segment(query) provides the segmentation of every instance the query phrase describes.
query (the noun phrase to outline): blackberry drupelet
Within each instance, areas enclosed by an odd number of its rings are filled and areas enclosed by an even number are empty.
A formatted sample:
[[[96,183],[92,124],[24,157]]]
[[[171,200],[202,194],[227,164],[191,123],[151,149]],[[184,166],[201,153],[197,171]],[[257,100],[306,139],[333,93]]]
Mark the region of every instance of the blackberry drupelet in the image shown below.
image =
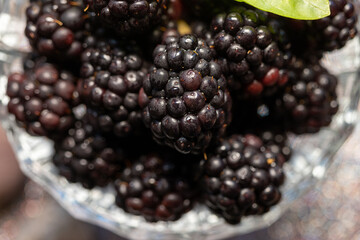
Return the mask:
[[[223,134],[227,125],[231,120],[231,98],[226,86],[226,81],[222,73],[219,65],[213,59],[213,52],[204,40],[196,38],[194,35],[184,35],[178,40],[170,41],[165,45],[158,45],[154,51],[154,62],[155,66],[144,81],[144,91],[143,95],[147,94],[148,100],[145,95],[142,102],[143,112],[143,119],[147,127],[150,128],[154,138],[157,142],[174,148],[183,153],[202,153],[209,145],[213,141],[217,141]]]
[[[46,136],[50,138],[57,137],[61,135],[71,127],[74,121],[72,109],[78,102],[78,94],[75,87],[77,79],[69,72],[47,63],[36,64],[33,69],[29,69],[25,74],[15,73],[11,74],[8,78],[7,93],[10,99],[8,103],[8,111],[15,116],[16,120],[32,135]]]
[[[262,214],[268,211],[270,207],[275,205],[281,200],[281,194],[279,187],[283,184],[285,176],[282,166],[275,154],[265,146],[260,138],[254,135],[249,134],[244,136],[240,135],[233,135],[223,141],[205,162],[203,180],[205,188],[205,202],[208,207],[216,213],[223,217],[226,221],[232,224],[239,223],[242,216],[249,215]]]
[[[344,47],[349,40],[354,38],[357,34],[356,24],[358,19],[358,15],[354,5],[354,1],[350,0],[329,0],[331,15],[318,20],[309,21],[291,20],[285,18],[281,20],[287,27],[293,46],[292,51],[299,56],[317,55],[319,59],[322,57],[323,52],[336,50]]]
[[[318,63],[305,63],[301,60],[298,60],[292,67],[289,72],[289,80],[284,91],[279,95],[275,111],[279,112],[284,114],[286,120],[287,128],[296,133],[314,133],[319,131],[321,127],[327,126],[331,123],[332,117],[338,110],[339,104],[337,100],[336,88],[338,81],[337,77],[331,74],[323,67]]]
[[[117,193],[116,204],[127,212],[137,215],[143,216],[146,220],[151,222],[162,221],[174,221],[178,219],[185,213],[191,209],[198,190],[196,183],[192,176],[193,172],[190,170],[194,161],[188,161],[182,156],[175,152],[170,153],[163,149],[155,148],[157,153],[144,153],[139,157],[131,162],[127,168],[123,170],[119,177],[115,182],[115,188]]]
[[[64,176],[69,182],[80,182],[85,188],[90,189],[96,186],[103,187],[115,179],[116,174],[123,168],[124,154],[118,145],[116,149],[116,142],[108,136],[106,138],[95,131],[93,127],[80,121],[75,123],[75,127],[70,129],[67,136],[61,141],[55,143],[55,155],[52,160],[57,167],[60,175]]]
[[[92,11],[99,15],[104,26],[113,28],[118,34],[125,35],[139,34],[144,33],[161,21],[162,16],[166,13],[168,2],[168,0],[126,0],[122,1],[108,0],[96,1],[98,0],[83,0],[84,4],[89,6],[89,11]]]
[[[58,62],[63,61],[65,62],[69,60],[79,61],[82,50],[82,39],[84,36],[84,29],[86,20],[89,16],[83,12],[83,8],[78,1],[69,1],[71,0],[59,1],[55,0],[43,1],[40,0],[32,2],[26,10],[27,23],[25,30],[25,34],[33,48],[40,54],[51,58]]]
[[[126,137],[134,133],[142,131],[143,123],[141,117],[141,111],[138,101],[138,95],[139,91],[142,86],[143,79],[147,72],[144,61],[140,56],[135,49],[131,49],[132,44],[128,42],[124,45],[116,40],[109,39],[105,41],[98,41],[95,47],[91,47],[83,51],[81,72],[82,82],[80,85],[80,95],[88,105],[88,115],[92,124],[104,132],[112,132],[119,137]]]
[[[211,29],[213,36],[214,47],[222,62],[223,70],[228,78],[229,88],[233,89],[236,95],[240,95],[259,96],[270,88],[275,90],[285,84],[287,80],[286,71],[282,70],[287,60],[285,52],[291,47],[284,31],[280,26],[276,24],[276,20],[270,20],[265,12],[257,10],[253,10],[245,8],[239,8],[238,10],[227,14],[219,14],[212,20]]]

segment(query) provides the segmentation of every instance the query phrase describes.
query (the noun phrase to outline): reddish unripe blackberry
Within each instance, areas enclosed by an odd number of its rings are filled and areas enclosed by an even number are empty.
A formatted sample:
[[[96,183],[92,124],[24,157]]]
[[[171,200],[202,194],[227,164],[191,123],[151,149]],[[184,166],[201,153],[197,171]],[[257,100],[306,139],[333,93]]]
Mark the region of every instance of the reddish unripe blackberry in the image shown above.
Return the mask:
[[[95,12],[98,15],[105,26],[113,28],[118,33],[122,35],[137,34],[143,33],[161,21],[162,16],[166,13],[168,2],[167,0],[125,0],[121,1],[109,0],[104,0],[100,1],[94,0],[83,0],[84,4],[89,6],[89,11]]]
[[[154,138],[157,142],[174,148],[183,153],[201,153],[208,147],[212,140],[215,141],[221,136],[231,120],[231,98],[226,87],[226,80],[222,74],[220,66],[213,60],[213,52],[204,40],[196,38],[194,35],[186,35],[179,38],[179,40],[170,41],[165,45],[158,45],[154,51],[154,62],[155,66],[144,81],[144,92],[148,97],[148,101],[142,101],[143,113],[143,119],[147,127],[150,128]]]
[[[213,152],[205,162],[203,180],[206,191],[204,195],[206,205],[213,211],[221,216],[228,222],[232,224],[240,223],[242,216],[251,215],[262,214],[268,211],[270,207],[275,205],[281,200],[281,194],[279,187],[283,184],[285,176],[282,166],[277,157],[278,156],[266,147],[260,138],[254,135],[249,134],[244,136],[240,135],[233,135],[223,141]]]
[[[89,115],[93,120],[92,123],[98,126],[101,131],[106,132],[112,132],[119,137],[126,137],[139,130],[143,125],[141,118],[141,111],[138,102],[138,93],[142,85],[143,79],[147,72],[144,66],[144,62],[142,58],[135,50],[128,49],[131,44],[127,43],[128,46],[119,44],[116,40],[98,41],[96,46],[87,48],[82,55],[82,64],[81,71],[82,83],[80,87],[80,96],[88,103]]]
[[[85,20],[89,17],[83,12],[83,8],[79,2],[67,0],[63,1],[51,0],[47,1],[38,1],[32,2],[26,10],[27,23],[25,30],[25,34],[33,48],[37,50],[42,55],[53,58],[57,61],[64,60],[79,60],[82,50],[82,40],[84,33]]]
[[[225,61],[222,65],[226,70],[223,69],[228,77],[229,85],[233,89],[238,89],[237,92],[242,91],[238,94],[246,94],[252,96],[257,96],[263,93],[263,91],[269,88],[279,88],[287,81],[286,72],[281,70],[286,62],[284,55],[284,51],[290,47],[285,33],[280,27],[275,24],[275,20],[270,20],[264,12],[245,8],[241,8],[237,11],[218,15],[212,20],[211,29],[213,36],[213,45],[218,55]]]
[[[337,77],[331,74],[318,63],[313,63],[307,64],[299,60],[289,71],[289,80],[283,93],[280,94],[275,111],[281,112],[282,110],[285,117],[285,122],[288,126],[289,130],[299,133],[313,133],[319,131],[321,127],[327,126],[331,123],[332,117],[338,110],[339,104],[337,100],[336,88],[338,81]]]
[[[77,79],[70,73],[64,70],[58,68],[50,64],[45,63],[28,70],[25,74],[15,73],[11,74],[8,78],[7,93],[10,99],[8,105],[8,111],[15,116],[16,120],[32,135],[46,136],[52,138],[61,135],[72,126],[74,119],[72,112],[72,107],[78,103],[78,94],[75,87]]]
[[[121,172],[120,176],[115,182],[115,188],[117,193],[116,204],[127,212],[137,215],[143,216],[146,220],[151,222],[162,221],[174,221],[178,219],[185,213],[191,209],[198,190],[193,174],[192,168],[194,161],[188,161],[182,156],[175,152],[170,153],[163,149],[156,148],[158,153],[144,153],[136,159],[132,160],[131,164]]]
[[[54,163],[58,169],[60,175],[64,176],[69,182],[79,182],[86,188],[90,189],[96,186],[104,187],[109,183],[114,180],[116,174],[121,170],[124,163],[124,154],[120,147],[124,146],[116,146],[116,141],[108,137],[105,137],[96,132],[92,126],[79,121],[75,123],[75,127],[70,129],[66,137],[61,141],[55,143],[55,156],[52,158]]]

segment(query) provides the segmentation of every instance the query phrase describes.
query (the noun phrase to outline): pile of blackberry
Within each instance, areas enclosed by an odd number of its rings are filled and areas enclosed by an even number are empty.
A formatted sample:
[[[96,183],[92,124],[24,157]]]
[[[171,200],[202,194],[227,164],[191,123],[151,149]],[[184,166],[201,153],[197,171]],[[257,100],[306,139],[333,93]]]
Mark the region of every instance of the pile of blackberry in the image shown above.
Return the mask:
[[[88,106],[87,112],[89,121],[103,132],[112,132],[119,137],[125,137],[131,134],[142,130],[141,110],[138,101],[140,88],[142,87],[142,83],[147,71],[145,62],[136,50],[136,45],[133,50],[131,44],[111,39],[105,40],[98,40],[95,46],[86,48],[83,53],[81,58],[82,62],[80,73],[82,80],[80,84],[80,96]]]
[[[330,0],[331,15],[322,19],[302,21],[286,19],[233,0],[210,1],[206,0],[76,0],[36,0],[31,2],[26,11],[27,22],[25,32],[33,51],[23,62],[24,72],[14,72],[7,77],[8,112],[13,115],[19,126],[32,135],[47,137],[55,142],[53,162],[64,181],[81,184],[86,189],[113,187],[116,196],[114,204],[128,213],[138,215],[151,222],[178,220],[198,203],[206,205],[212,212],[231,224],[238,224],[244,216],[264,214],[280,201],[286,173],[284,167],[291,158],[292,150],[287,138],[288,133],[297,134],[314,133],[329,125],[339,108],[336,91],[338,78],[320,64],[324,52],[341,48],[357,34],[356,25],[358,16],[352,0]]]

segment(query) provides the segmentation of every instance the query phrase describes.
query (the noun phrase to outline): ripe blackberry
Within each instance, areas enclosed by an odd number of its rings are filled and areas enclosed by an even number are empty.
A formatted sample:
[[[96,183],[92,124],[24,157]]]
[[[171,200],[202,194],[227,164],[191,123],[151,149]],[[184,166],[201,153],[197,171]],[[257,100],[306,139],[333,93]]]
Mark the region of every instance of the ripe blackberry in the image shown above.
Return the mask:
[[[249,134],[244,136],[240,135],[233,135],[223,141],[206,161],[204,167],[204,175],[203,179],[206,191],[205,195],[206,205],[230,223],[235,224],[240,222],[242,216],[247,215],[263,214],[268,211],[270,207],[275,205],[281,200],[281,193],[278,187],[283,184],[285,176],[282,166],[275,154],[265,146],[260,138],[254,135]]]
[[[185,158],[176,153],[171,153],[158,149],[157,153],[153,153],[143,154],[122,171],[119,178],[115,182],[115,188],[117,193],[116,204],[127,212],[137,215],[143,216],[146,220],[151,222],[162,221],[174,221],[178,219],[185,213],[191,209],[197,192],[197,188],[196,183],[192,177],[191,164],[182,158]]]
[[[154,62],[155,66],[144,81],[144,91],[150,99],[142,101],[143,113],[143,118],[145,125],[151,129],[154,139],[159,143],[167,145],[174,148],[183,153],[201,153],[213,141],[217,140],[222,134],[231,120],[231,98],[226,87],[226,81],[221,71],[220,67],[213,59],[213,52],[203,40],[197,38],[193,35],[187,35],[180,37],[179,41],[170,41],[165,45],[158,45],[154,51]]]
[[[32,135],[46,136],[51,138],[59,136],[71,127],[74,121],[72,110],[73,106],[77,104],[78,100],[78,94],[75,86],[77,79],[69,72],[47,63],[42,63],[29,70],[25,74],[15,73],[11,74],[8,78],[7,93],[10,99],[8,105],[8,111],[15,116],[16,120]]]
[[[99,127],[102,132],[112,132],[119,137],[125,137],[141,130],[143,125],[141,117],[141,110],[138,103],[138,93],[142,85],[143,79],[147,72],[143,59],[139,56],[135,50],[129,49],[131,44],[128,42],[126,47],[119,42],[111,40],[106,41],[98,41],[95,47],[91,47],[85,50],[82,55],[82,64],[81,71],[82,83],[80,89],[80,95],[88,104],[88,112],[93,124]]]
[[[25,34],[33,48],[37,50],[42,55],[53,58],[57,61],[64,60],[73,60],[77,61],[80,57],[82,50],[82,40],[84,32],[85,21],[89,16],[83,12],[83,8],[79,2],[67,0],[61,1],[54,0],[42,1],[41,0],[32,2],[26,10],[27,23],[25,30]]]
[[[293,46],[293,51],[300,56],[317,53],[319,60],[321,57],[323,52],[327,51],[331,51],[342,48],[349,40],[354,38],[357,34],[356,24],[358,19],[353,0],[329,0],[331,15],[324,18],[312,21],[304,21],[283,19],[283,21],[288,28],[289,34],[292,38]]]
[[[236,94],[258,96],[269,88],[276,89],[285,84],[287,80],[286,72],[282,71],[286,60],[285,53],[290,47],[285,31],[277,24],[275,20],[270,20],[265,12],[245,8],[241,8],[237,11],[231,12],[227,14],[219,14],[212,20],[211,29],[213,36],[214,47],[222,62],[223,70],[227,76],[230,88],[236,90]]]
[[[106,138],[96,132],[92,126],[79,121],[75,123],[75,127],[70,129],[67,136],[62,141],[55,144],[55,155],[53,159],[54,164],[57,166],[60,175],[64,176],[69,182],[79,182],[86,188],[90,189],[96,186],[104,187],[114,179],[117,172],[121,170],[123,165],[124,155],[120,148],[114,148],[115,145],[110,138]]]
[[[92,0],[83,0],[84,4],[89,6],[89,11],[93,11],[100,16],[100,20],[105,24],[103,25],[113,28],[118,33],[122,35],[137,34],[143,33],[148,30],[153,26],[161,21],[162,16],[166,13],[168,2],[167,0],[127,0],[123,1],[105,0],[100,1]]]
[[[289,80],[284,91],[279,96],[275,111],[282,112],[284,114],[289,130],[293,131],[296,133],[313,133],[319,131],[321,127],[327,126],[331,123],[332,117],[338,110],[339,104],[337,100],[336,88],[338,81],[337,77],[331,74],[318,63],[305,63],[299,59],[292,67],[289,72]]]

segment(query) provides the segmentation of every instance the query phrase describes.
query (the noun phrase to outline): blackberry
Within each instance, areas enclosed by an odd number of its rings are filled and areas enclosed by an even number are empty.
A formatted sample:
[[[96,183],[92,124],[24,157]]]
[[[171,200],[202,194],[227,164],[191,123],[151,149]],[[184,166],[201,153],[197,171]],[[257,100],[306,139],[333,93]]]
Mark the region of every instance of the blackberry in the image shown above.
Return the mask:
[[[53,158],[53,162],[57,166],[60,175],[64,176],[68,181],[73,183],[77,182],[81,183],[83,187],[90,189],[96,186],[104,187],[113,180],[118,172],[122,169],[124,158],[124,154],[120,147],[116,148],[114,142],[110,138],[106,138],[95,131],[93,127],[80,121],[75,123],[75,127],[70,129],[67,136],[61,141],[55,144],[55,154]]]
[[[8,77],[7,94],[10,99],[8,105],[8,111],[15,116],[16,120],[32,135],[46,136],[52,138],[57,137],[72,126],[74,119],[72,112],[72,108],[78,103],[78,94],[75,87],[77,79],[71,73],[46,62],[38,65],[35,65],[33,69],[29,69],[25,74],[17,73],[13,73]]]
[[[331,15],[318,20],[308,21],[293,20],[283,19],[283,21],[288,27],[289,35],[292,36],[293,50],[298,56],[314,55],[315,51],[319,59],[321,58],[323,52],[336,50],[342,48],[349,40],[354,38],[357,34],[356,24],[358,19],[353,0],[329,0]]]
[[[292,67],[289,72],[289,80],[284,91],[278,97],[276,108],[275,110],[284,114],[286,120],[287,128],[296,133],[314,133],[320,130],[321,127],[327,126],[331,123],[332,117],[338,110],[339,104],[337,100],[336,88],[338,81],[337,77],[331,74],[318,63],[307,63],[299,60]]]
[[[149,97],[148,101],[143,101],[143,119],[147,127],[150,128],[154,138],[157,142],[174,148],[183,153],[201,153],[213,141],[219,139],[230,122],[231,118],[231,98],[226,87],[226,81],[221,71],[220,67],[213,59],[213,53],[204,40],[196,38],[194,35],[184,35],[179,40],[170,41],[165,45],[158,45],[154,51],[154,62],[155,66],[144,80],[144,92]]]
[[[89,10],[94,12],[100,16],[100,20],[105,24],[103,25],[113,28],[118,33],[122,35],[128,35],[144,33],[161,21],[162,16],[166,13],[168,2],[167,0],[137,0],[139,1],[129,0],[120,1],[108,0],[97,1],[95,0],[83,0],[84,4],[89,6]]]
[[[278,156],[266,147],[260,138],[254,135],[249,134],[244,136],[240,135],[233,135],[223,141],[205,162],[204,169],[205,173],[203,179],[206,191],[205,195],[206,205],[212,210],[224,218],[228,223],[235,224],[240,222],[242,216],[249,215],[262,214],[268,211],[270,207],[275,205],[281,200],[281,194],[279,187],[283,184],[285,176],[282,166],[277,157]]]
[[[214,47],[222,62],[223,70],[227,76],[230,88],[235,90],[237,95],[259,96],[266,90],[270,88],[276,89],[283,85],[287,80],[286,71],[282,70],[286,63],[286,59],[285,55],[290,47],[288,39],[284,31],[279,24],[277,25],[275,20],[271,20],[263,11],[241,8],[237,11],[231,12],[227,14],[219,14],[212,20],[211,29],[213,36],[213,41]]]
[[[131,44],[127,43],[127,47],[120,42],[109,39],[106,41],[98,41],[95,47],[86,48],[82,55],[82,64],[81,71],[82,83],[80,87],[80,95],[88,104],[88,113],[93,124],[99,128],[102,132],[112,132],[119,137],[125,137],[140,131],[143,125],[141,117],[141,110],[138,103],[138,95],[139,91],[142,86],[143,79],[147,72],[142,57],[138,54],[136,50],[130,49]]]
[[[119,177],[115,182],[115,188],[117,193],[116,204],[127,212],[137,215],[143,216],[146,220],[151,222],[162,221],[174,221],[178,219],[185,213],[191,209],[198,191],[195,180],[193,178],[191,170],[193,161],[188,161],[182,156],[176,153],[171,153],[158,149],[157,153],[144,153],[123,170]]]
[[[38,1],[32,2],[26,10],[27,23],[25,30],[25,34],[33,48],[37,50],[42,55],[52,58],[57,61],[62,60],[66,61],[71,60],[79,60],[82,50],[82,39],[84,36],[84,29],[86,20],[89,16],[83,12],[83,8],[79,2],[67,0],[63,1],[51,0],[46,1]]]

